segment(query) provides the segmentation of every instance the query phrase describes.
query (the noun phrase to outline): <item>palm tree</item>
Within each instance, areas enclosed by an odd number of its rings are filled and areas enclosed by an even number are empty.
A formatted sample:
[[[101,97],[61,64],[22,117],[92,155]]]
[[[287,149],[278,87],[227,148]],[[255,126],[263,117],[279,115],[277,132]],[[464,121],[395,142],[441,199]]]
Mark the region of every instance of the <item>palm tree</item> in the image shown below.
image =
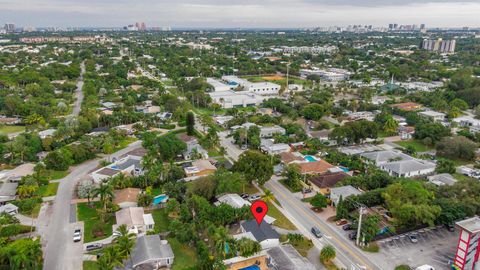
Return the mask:
[[[103,205],[104,210],[106,213],[106,206],[107,200],[108,200],[114,197],[113,189],[111,185],[107,182],[101,182],[99,187],[94,190],[93,196],[100,196],[100,199]]]
[[[328,263],[332,261],[336,256],[336,252],[333,246],[329,245],[326,245],[328,246],[323,247],[320,253],[320,260],[323,262]]]
[[[265,189],[264,191],[264,195],[262,197],[265,202],[270,202],[274,200],[275,200],[275,196],[274,195],[269,189]]]
[[[216,228],[214,233],[213,236],[215,243],[216,250],[218,254],[221,254],[222,258],[225,258],[227,252],[226,249],[227,243],[229,239],[230,238],[228,229],[225,227],[221,226],[221,227]]]
[[[124,224],[120,226],[119,226],[117,230],[118,235],[114,236],[114,240],[116,243],[119,249],[119,251],[124,259],[128,259],[130,257],[132,249],[135,243],[135,234],[129,232],[128,227]]]
[[[100,270],[113,270],[116,266],[120,267],[124,265],[121,261],[121,257],[119,255],[118,247],[114,246],[112,246],[105,249],[104,250],[103,254],[97,261],[97,265]]]
[[[398,123],[394,118],[390,116],[386,120],[383,127],[384,131],[390,135],[395,133],[396,132],[398,127]]]

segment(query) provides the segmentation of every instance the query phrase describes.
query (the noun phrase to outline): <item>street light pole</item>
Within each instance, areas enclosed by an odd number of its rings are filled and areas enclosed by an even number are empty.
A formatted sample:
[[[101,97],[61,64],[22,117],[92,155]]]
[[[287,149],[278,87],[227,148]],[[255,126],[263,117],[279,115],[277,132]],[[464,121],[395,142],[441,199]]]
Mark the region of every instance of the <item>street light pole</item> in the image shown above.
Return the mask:
[[[361,229],[362,217],[363,211],[363,207],[362,205],[359,209],[359,220],[358,224],[356,240],[356,244],[357,246],[359,245]]]

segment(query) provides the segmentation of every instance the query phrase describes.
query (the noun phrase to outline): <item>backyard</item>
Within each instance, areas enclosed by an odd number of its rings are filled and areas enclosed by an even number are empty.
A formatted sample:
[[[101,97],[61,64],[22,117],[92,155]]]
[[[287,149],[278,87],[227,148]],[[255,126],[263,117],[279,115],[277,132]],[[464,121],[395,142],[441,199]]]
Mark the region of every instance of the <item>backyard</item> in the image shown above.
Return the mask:
[[[16,126],[4,125],[0,125],[0,134],[8,134],[6,135],[13,133],[22,132],[26,129],[25,128],[24,126]]]
[[[417,140],[406,140],[404,141],[398,141],[394,142],[394,143],[403,147],[406,148],[410,146],[414,148],[416,152],[424,152],[432,150],[432,148],[427,146],[421,142]]]

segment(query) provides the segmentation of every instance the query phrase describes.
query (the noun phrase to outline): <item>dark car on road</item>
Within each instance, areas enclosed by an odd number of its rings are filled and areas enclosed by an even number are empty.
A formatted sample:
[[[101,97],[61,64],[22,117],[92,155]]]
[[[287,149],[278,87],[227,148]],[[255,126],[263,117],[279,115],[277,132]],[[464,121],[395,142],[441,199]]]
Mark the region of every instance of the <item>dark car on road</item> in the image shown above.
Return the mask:
[[[352,229],[352,225],[350,224],[346,224],[342,226],[342,229],[346,231],[351,230]]]
[[[316,227],[312,227],[311,230],[311,231],[317,238],[321,238],[323,235],[320,230]]]

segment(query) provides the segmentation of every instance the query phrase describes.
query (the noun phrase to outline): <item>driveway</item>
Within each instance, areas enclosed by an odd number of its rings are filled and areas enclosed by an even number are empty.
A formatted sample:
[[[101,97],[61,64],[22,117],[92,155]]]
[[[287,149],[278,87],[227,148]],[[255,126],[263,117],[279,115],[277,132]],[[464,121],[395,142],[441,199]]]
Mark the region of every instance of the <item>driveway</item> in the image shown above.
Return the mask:
[[[83,163],[77,166],[72,168],[71,173],[61,180],[58,189],[54,202],[52,215],[44,237],[42,243],[44,250],[44,265],[43,269],[48,270],[73,270],[82,269],[82,245],[78,243],[74,243],[72,239],[74,226],[80,226],[83,233],[83,226],[75,223],[70,223],[71,200],[77,182],[87,176],[89,172],[98,167],[101,159],[97,158]],[[141,141],[135,141],[127,147],[111,155],[111,157],[118,157],[141,146]]]

